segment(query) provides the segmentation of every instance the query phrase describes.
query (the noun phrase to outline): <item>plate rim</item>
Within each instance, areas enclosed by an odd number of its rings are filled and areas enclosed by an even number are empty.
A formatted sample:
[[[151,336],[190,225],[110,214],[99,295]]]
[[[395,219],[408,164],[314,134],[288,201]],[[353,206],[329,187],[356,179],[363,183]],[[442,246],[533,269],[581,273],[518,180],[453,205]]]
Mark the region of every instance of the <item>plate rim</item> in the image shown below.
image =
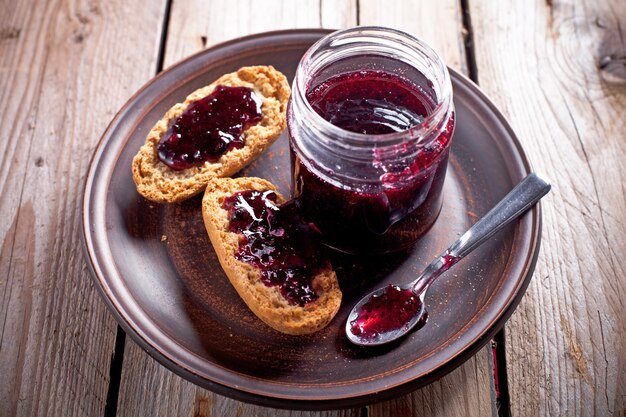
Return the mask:
[[[388,386],[383,390],[359,391],[358,395],[346,393],[339,395],[319,395],[314,398],[303,398],[302,393],[307,389],[298,385],[300,393],[284,395],[278,392],[270,393],[262,389],[250,389],[236,384],[232,386],[212,379],[208,379],[170,357],[149,338],[129,312],[121,306],[108,285],[102,263],[97,254],[97,250],[103,243],[97,240],[109,241],[106,236],[94,237],[92,213],[94,201],[90,192],[97,181],[95,176],[112,134],[127,112],[148,89],[169,73],[194,61],[234,44],[239,44],[265,38],[310,36],[318,38],[333,31],[330,29],[307,29],[293,29],[263,32],[228,40],[198,52],[171,66],[148,81],[130,97],[115,115],[102,135],[93,153],[83,187],[82,212],[83,246],[91,276],[106,306],[126,333],[156,360],[170,370],[198,385],[223,395],[260,405],[281,408],[316,410],[353,407],[391,398],[406,393],[435,381],[458,367],[484,346],[502,327],[519,304],[531,280],[540,250],[542,217],[540,203],[531,210],[531,220],[530,247],[523,262],[524,267],[512,291],[507,296],[503,306],[496,314],[485,330],[444,362],[414,379]],[[532,166],[511,126],[489,97],[470,78],[450,68],[452,77],[458,78],[462,85],[471,90],[490,111],[507,132],[515,148],[515,156],[520,159],[520,167],[527,173],[532,172]],[[267,380],[239,374],[244,380],[257,382]],[[210,368],[221,368],[231,375],[233,370],[227,370],[214,363],[210,363]],[[293,385],[274,382],[275,387],[293,387]],[[183,83],[189,78],[183,77],[179,82]],[[104,182],[110,185],[110,175]],[[196,355],[185,349],[186,354]],[[102,214],[106,217],[106,209]],[[364,384],[360,381],[356,386]],[[125,148],[121,145],[120,152]]]

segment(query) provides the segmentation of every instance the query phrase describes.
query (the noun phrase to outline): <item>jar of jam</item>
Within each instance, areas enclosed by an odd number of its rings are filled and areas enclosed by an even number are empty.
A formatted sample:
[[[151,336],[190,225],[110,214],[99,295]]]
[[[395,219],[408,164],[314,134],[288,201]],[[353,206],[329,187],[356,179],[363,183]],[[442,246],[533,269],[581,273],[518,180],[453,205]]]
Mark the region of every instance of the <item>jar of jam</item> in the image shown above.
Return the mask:
[[[297,69],[287,114],[293,174],[293,193],[306,219],[316,225],[327,245],[344,252],[362,254],[394,252],[411,247],[434,224],[442,205],[442,193],[454,123],[454,113],[451,84],[447,68],[435,51],[423,42],[403,32],[381,27],[358,27],[332,33],[316,43],[305,53]]]

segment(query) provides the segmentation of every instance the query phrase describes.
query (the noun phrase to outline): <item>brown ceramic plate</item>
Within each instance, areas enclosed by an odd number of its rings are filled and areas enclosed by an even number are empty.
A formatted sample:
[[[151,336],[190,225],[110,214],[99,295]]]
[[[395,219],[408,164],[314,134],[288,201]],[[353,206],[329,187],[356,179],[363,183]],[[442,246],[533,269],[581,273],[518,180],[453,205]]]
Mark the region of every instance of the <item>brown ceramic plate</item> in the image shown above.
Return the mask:
[[[541,216],[539,206],[466,258],[433,285],[426,303],[431,317],[426,326],[392,347],[368,351],[348,344],[343,332],[346,316],[356,300],[382,284],[411,281],[421,269],[491,207],[531,170],[518,140],[501,114],[470,80],[451,72],[458,119],[445,186],[445,204],[435,225],[412,252],[379,259],[353,259],[337,256],[334,261],[344,293],[342,308],[331,325],[319,333],[304,337],[287,336],[270,329],[254,316],[236,294],[221,269],[206,234],[200,210],[201,197],[177,205],[160,205],[143,200],[137,193],[131,177],[131,161],[153,124],[172,106],[190,92],[244,65],[271,64],[291,78],[304,51],[327,31],[295,30],[267,33],[230,41],[199,53],[163,72],[133,96],[112,121],[95,152],[86,183],[83,216],[86,245],[96,282],[107,305],[128,334],[162,364],[183,377],[221,394],[267,406],[312,409],[354,406],[400,395],[441,377],[468,359],[501,328],[520,300],[530,280],[539,249]],[[275,183],[284,194],[289,194],[290,181],[287,139],[285,134],[264,155],[241,174],[263,177]]]

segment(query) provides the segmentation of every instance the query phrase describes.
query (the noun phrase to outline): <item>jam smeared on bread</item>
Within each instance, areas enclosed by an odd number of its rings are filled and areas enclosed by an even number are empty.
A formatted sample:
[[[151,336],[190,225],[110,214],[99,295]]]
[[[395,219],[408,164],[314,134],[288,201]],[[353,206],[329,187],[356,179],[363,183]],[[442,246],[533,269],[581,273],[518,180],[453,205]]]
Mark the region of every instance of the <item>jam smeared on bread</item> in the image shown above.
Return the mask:
[[[312,287],[312,279],[327,262],[324,256],[318,233],[314,227],[301,219],[299,211],[294,201],[289,201],[281,205],[277,203],[277,194],[271,190],[260,191],[247,190],[235,193],[224,200],[222,207],[229,212],[229,231],[241,234],[238,249],[235,254],[235,258],[253,265],[261,270],[262,282],[269,286],[278,286],[282,295],[292,304],[302,306],[319,298]]]
[[[190,93],[183,102],[173,105],[154,126],[148,134],[145,141],[134,158],[132,164],[133,179],[140,194],[150,200],[162,203],[173,203],[183,201],[203,191],[211,179],[231,176],[246,166],[260,155],[280,136],[286,125],[286,112],[290,91],[289,83],[284,75],[271,66],[249,66],[221,76],[212,83]],[[195,149],[187,150],[187,145],[179,146],[175,143],[157,149],[163,141],[168,142],[172,133],[172,128],[180,118],[185,119],[184,114],[190,114],[189,109],[195,107],[207,97],[212,95],[220,86],[235,87],[243,87],[253,91],[254,97],[260,101],[261,120],[243,129],[241,136],[245,139],[242,147],[232,146],[232,142],[227,143],[233,147],[212,163],[209,159],[187,169],[178,169],[203,157],[201,150],[197,159]],[[160,150],[174,165],[174,169],[162,161],[159,156]],[[204,121],[190,130],[203,130]],[[254,99],[250,104],[254,110],[258,108]],[[168,154],[172,149],[177,152]]]
[[[235,148],[239,149],[244,146],[244,138],[242,133],[248,128],[262,120],[262,101],[249,87],[230,87],[222,85],[217,85],[211,94],[190,104],[180,117],[175,119],[166,133],[161,139],[157,147],[159,159],[173,170],[181,170],[201,165],[206,161],[215,162],[225,153]]]
[[[221,266],[232,285],[251,311],[266,324],[281,332],[294,335],[308,334],[321,330],[329,324],[339,309],[342,297],[336,274],[316,247],[317,231],[306,223],[301,222],[294,206],[281,195],[273,184],[261,178],[240,177],[236,178],[215,178],[208,182],[202,204],[202,214],[208,234]],[[303,264],[309,269],[310,279],[298,282],[306,276],[300,268]],[[252,235],[263,229],[264,239]],[[295,279],[287,275],[286,270],[293,270]],[[253,263],[241,260],[251,255]]]

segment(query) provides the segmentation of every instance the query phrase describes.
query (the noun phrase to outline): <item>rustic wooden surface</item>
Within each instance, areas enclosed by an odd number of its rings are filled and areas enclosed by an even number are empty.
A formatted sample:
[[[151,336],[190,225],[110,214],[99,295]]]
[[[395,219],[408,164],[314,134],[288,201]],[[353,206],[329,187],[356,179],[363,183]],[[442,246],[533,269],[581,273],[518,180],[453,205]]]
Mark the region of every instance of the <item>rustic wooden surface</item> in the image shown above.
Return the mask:
[[[626,279],[625,268],[626,190],[626,66],[618,60],[626,55],[626,4],[623,0],[504,2],[497,0],[393,1],[372,0],[248,1],[234,0],[88,1],[0,0],[0,169],[0,415],[123,416],[449,416],[496,415],[491,351],[486,348],[446,378],[410,395],[361,409],[312,413],[269,409],[242,403],[202,390],[164,369],[119,331],[89,279],[81,244],[80,208],[82,187],[89,159],[104,128],[125,100],[155,73],[192,53],[225,40],[261,31],[305,27],[341,28],[361,24],[378,24],[399,28],[424,38],[439,50],[450,65],[474,77],[509,118],[537,170],[546,174],[555,185],[544,206],[542,251],[532,285],[506,328],[504,341],[508,392],[503,392],[501,415],[626,416]]]
[[[0,2],[0,116],[3,122],[0,137],[0,305],[0,416],[52,415],[56,416],[103,415],[109,386],[109,369],[117,327],[94,288],[83,257],[80,209],[83,183],[91,155],[105,126],[129,96],[154,74],[164,11],[164,4],[115,1],[98,3],[66,1],[17,2],[11,0]]]
[[[522,303],[506,327],[506,354],[512,416],[534,415],[626,415],[626,262],[626,199],[626,64],[615,64],[600,68],[607,56],[626,56],[626,2],[619,0],[581,2],[565,1],[530,1],[505,3],[498,0],[470,1],[479,83],[508,117],[536,168],[554,181],[554,189],[544,205],[543,249],[534,278]]]

